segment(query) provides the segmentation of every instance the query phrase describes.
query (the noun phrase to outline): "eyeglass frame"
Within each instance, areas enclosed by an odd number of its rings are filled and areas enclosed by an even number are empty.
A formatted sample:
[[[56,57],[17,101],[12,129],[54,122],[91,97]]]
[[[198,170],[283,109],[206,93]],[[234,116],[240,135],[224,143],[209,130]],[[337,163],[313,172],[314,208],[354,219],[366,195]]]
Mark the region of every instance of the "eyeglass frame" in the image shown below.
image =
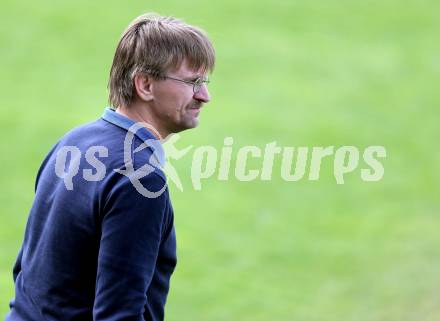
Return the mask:
[[[195,81],[186,80],[172,77],[168,76],[164,76],[161,78],[168,79],[169,79],[177,81],[188,84],[192,84],[193,86],[193,93],[196,94],[199,92],[203,84],[207,84],[211,81],[207,78],[198,77]],[[196,89],[197,86],[197,91]]]

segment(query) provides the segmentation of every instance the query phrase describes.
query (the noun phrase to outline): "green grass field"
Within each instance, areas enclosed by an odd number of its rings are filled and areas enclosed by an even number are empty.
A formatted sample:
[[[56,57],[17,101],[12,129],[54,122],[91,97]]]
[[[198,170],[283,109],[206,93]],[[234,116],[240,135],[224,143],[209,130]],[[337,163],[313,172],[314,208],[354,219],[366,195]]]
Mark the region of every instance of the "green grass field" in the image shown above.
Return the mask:
[[[152,11],[180,17],[207,30],[214,42],[218,57],[210,88],[214,100],[202,111],[200,128],[183,133],[178,146],[205,145],[222,146],[224,137],[234,137],[234,147],[253,145],[261,147],[275,140],[279,146],[356,146],[383,145],[387,151],[384,178],[378,182],[363,182],[360,177],[360,168],[347,175],[345,185],[337,185],[333,177],[331,159],[324,161],[319,181],[286,182],[279,176],[280,162],[275,162],[273,180],[240,182],[233,175],[229,181],[204,180],[201,192],[192,189],[190,177],[191,156],[174,163],[183,181],[183,192],[170,185],[175,212],[179,262],[173,278],[166,312],[168,320],[238,321],[431,321],[440,320],[440,153],[438,147],[440,136],[440,41],[440,3],[436,1],[251,1],[210,3],[205,1],[156,1],[128,3],[113,1],[43,1],[3,0],[0,15],[1,161],[0,184],[0,316],[7,314],[9,301],[13,296],[12,266],[21,243],[28,211],[31,205],[36,172],[45,154],[61,135],[73,127],[99,117],[107,103],[107,78],[117,40],[128,22],[140,13]]]

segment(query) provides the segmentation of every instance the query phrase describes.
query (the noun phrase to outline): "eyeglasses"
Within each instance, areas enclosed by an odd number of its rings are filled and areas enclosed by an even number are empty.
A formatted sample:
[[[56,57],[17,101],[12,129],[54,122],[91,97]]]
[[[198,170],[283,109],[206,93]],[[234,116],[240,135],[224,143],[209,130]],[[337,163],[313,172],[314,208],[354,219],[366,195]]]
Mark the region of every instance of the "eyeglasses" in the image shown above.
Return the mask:
[[[207,84],[210,82],[209,79],[205,78],[198,78],[193,81],[185,80],[167,76],[165,76],[162,78],[169,79],[185,83],[193,85],[193,93],[195,94],[199,92],[201,88],[204,83]]]

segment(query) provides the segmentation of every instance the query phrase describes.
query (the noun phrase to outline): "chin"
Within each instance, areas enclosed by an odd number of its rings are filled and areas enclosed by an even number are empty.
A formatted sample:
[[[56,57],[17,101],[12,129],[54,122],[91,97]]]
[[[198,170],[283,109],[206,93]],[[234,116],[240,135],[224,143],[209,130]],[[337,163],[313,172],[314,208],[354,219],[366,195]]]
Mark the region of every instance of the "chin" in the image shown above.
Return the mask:
[[[185,124],[186,129],[190,129],[195,128],[199,125],[199,120],[198,118],[194,118],[190,120]]]
[[[184,124],[181,125],[183,126],[180,126],[173,131],[175,133],[180,132],[191,129],[198,127],[199,123],[199,121],[197,120],[193,120],[195,121],[188,122]]]

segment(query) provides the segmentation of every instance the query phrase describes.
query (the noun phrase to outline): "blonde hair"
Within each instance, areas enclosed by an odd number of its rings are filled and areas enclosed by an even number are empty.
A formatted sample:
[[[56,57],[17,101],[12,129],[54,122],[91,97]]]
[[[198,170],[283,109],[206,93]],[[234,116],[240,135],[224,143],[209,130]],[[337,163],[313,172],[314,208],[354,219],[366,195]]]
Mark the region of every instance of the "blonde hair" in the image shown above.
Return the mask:
[[[198,28],[173,17],[167,17],[152,13],[148,13],[138,17],[131,22],[122,35],[115,52],[108,83],[109,95],[109,102],[113,107],[128,106],[134,99],[134,76],[139,73],[146,73],[157,79],[163,78],[167,71],[178,68],[185,58],[190,68],[196,70],[201,69],[205,72],[212,72],[215,64],[215,52],[212,44],[205,32]]]

